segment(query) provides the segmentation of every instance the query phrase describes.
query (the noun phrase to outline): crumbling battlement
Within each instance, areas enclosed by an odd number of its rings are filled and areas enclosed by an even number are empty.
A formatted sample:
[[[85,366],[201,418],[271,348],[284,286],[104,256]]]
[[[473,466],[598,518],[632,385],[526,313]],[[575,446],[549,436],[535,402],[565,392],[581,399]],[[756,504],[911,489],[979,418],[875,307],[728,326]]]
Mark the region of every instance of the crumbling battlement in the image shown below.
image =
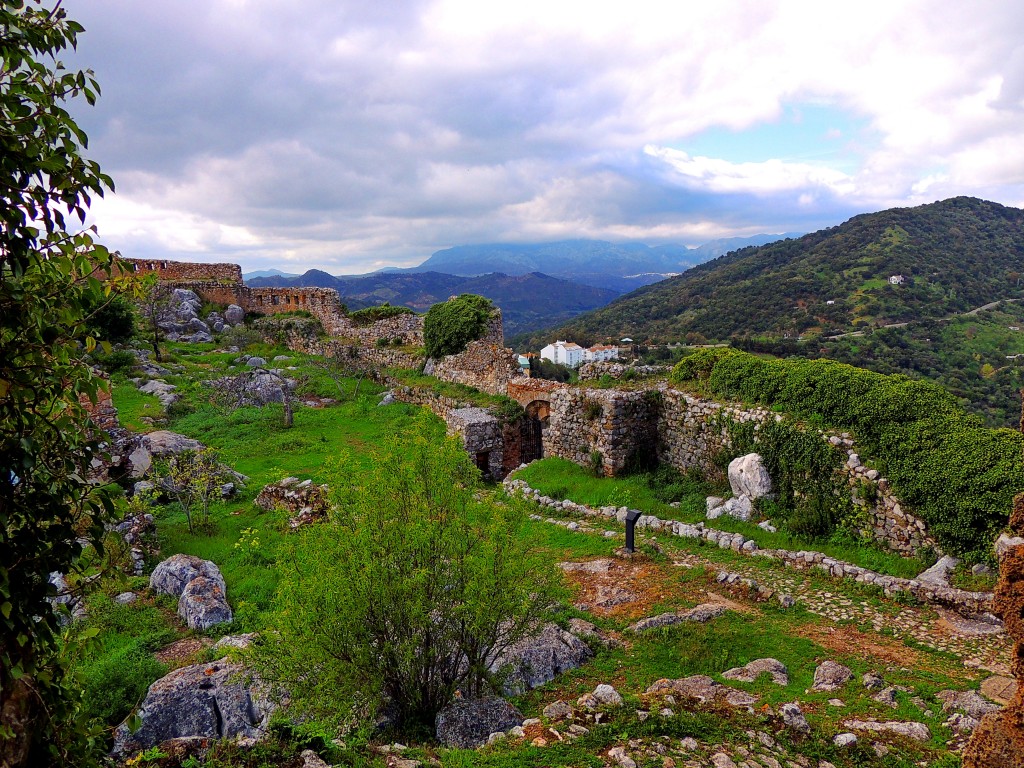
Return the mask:
[[[130,265],[135,273],[154,273],[164,282],[197,281],[214,281],[243,284],[242,272],[239,265],[227,263],[201,263],[123,258],[119,258],[119,264]]]
[[[144,274],[156,274],[161,282],[174,287],[192,290],[206,302],[226,305],[235,304],[247,311],[268,315],[299,311],[306,311],[319,320],[328,335],[350,338],[370,347],[379,339],[401,337],[406,344],[423,344],[423,317],[411,314],[387,318],[365,326],[354,325],[347,315],[337,291],[330,288],[308,287],[266,287],[254,288],[244,285],[240,265],[223,263],[199,263],[121,258],[118,262],[119,270]],[[501,338],[500,317],[497,332]],[[493,334],[494,329],[489,327],[488,332]]]

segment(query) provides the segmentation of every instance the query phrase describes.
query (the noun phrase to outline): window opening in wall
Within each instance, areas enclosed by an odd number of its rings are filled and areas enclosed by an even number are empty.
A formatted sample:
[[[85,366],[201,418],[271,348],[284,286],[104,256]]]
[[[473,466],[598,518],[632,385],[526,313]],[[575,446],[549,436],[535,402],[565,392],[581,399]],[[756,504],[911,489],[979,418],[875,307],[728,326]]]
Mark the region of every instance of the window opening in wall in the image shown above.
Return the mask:
[[[276,295],[272,295],[271,298],[271,302],[274,306],[279,304],[279,297]]]
[[[167,262],[166,261],[162,261],[164,262],[161,262],[161,269],[166,270],[168,266]]]

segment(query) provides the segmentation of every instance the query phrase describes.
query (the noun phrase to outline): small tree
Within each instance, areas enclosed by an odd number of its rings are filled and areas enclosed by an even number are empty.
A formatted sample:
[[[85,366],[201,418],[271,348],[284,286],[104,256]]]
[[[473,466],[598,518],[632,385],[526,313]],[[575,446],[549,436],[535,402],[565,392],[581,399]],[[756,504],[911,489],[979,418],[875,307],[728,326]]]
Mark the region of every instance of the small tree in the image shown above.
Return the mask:
[[[383,708],[401,732],[432,730],[436,716],[460,689],[466,697],[480,695],[492,680],[490,668],[502,652],[550,618],[555,580],[552,565],[541,556],[536,539],[525,530],[526,514],[518,504],[495,506],[477,499],[479,473],[457,442],[441,435],[434,424],[424,421],[411,438],[393,441],[375,455],[368,467],[349,458],[338,461],[330,481],[336,509],[326,526],[310,526],[298,536],[279,587],[276,629],[259,653],[265,675],[287,687],[295,707],[310,715],[365,718]]]
[[[194,520],[193,512],[198,512],[198,526],[206,527],[209,523],[209,510],[213,501],[220,496],[221,487],[235,476],[220,460],[219,454],[213,449],[205,448],[197,451],[185,451],[168,461],[167,470],[160,476],[160,485],[175,497],[185,515],[190,533],[194,533],[197,524]]]
[[[139,312],[143,320],[149,340],[153,350],[155,362],[161,362],[160,343],[162,339],[162,331],[160,323],[164,314],[169,310],[170,292],[166,286],[161,285],[155,275],[147,275],[144,280],[145,290],[139,302]]]

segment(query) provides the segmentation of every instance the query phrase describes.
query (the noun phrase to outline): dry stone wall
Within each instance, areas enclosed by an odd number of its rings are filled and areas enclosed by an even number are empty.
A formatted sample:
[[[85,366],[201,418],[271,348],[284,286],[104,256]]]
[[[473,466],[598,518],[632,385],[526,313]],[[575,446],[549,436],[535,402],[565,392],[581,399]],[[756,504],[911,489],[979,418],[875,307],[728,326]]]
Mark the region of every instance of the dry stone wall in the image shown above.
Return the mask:
[[[243,283],[240,265],[227,263],[202,263],[122,258],[117,261],[123,271],[131,271],[141,274],[155,273],[161,282],[202,281],[216,281],[236,283]]]
[[[481,340],[468,343],[466,350],[459,354],[446,356],[427,367],[426,372],[442,380],[467,385],[491,394],[507,394],[509,381],[522,376],[513,350],[505,348],[499,343]]]
[[[566,387],[550,392],[550,421],[543,437],[543,450],[545,455],[559,456],[588,467],[599,452],[602,473],[609,476],[620,474],[634,457],[653,451],[657,436],[657,400],[647,393],[639,391],[599,390]]]

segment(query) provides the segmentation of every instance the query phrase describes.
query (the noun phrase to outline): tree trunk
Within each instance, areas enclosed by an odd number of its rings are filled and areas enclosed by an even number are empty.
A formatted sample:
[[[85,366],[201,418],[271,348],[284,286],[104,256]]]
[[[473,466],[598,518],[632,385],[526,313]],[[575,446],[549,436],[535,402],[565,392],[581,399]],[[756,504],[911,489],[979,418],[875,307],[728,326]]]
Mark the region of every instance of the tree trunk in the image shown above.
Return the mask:
[[[26,677],[15,681],[5,680],[0,705],[0,728],[10,729],[14,735],[9,739],[0,739],[0,765],[4,768],[18,768],[29,764],[34,721],[37,715],[34,696]]]

